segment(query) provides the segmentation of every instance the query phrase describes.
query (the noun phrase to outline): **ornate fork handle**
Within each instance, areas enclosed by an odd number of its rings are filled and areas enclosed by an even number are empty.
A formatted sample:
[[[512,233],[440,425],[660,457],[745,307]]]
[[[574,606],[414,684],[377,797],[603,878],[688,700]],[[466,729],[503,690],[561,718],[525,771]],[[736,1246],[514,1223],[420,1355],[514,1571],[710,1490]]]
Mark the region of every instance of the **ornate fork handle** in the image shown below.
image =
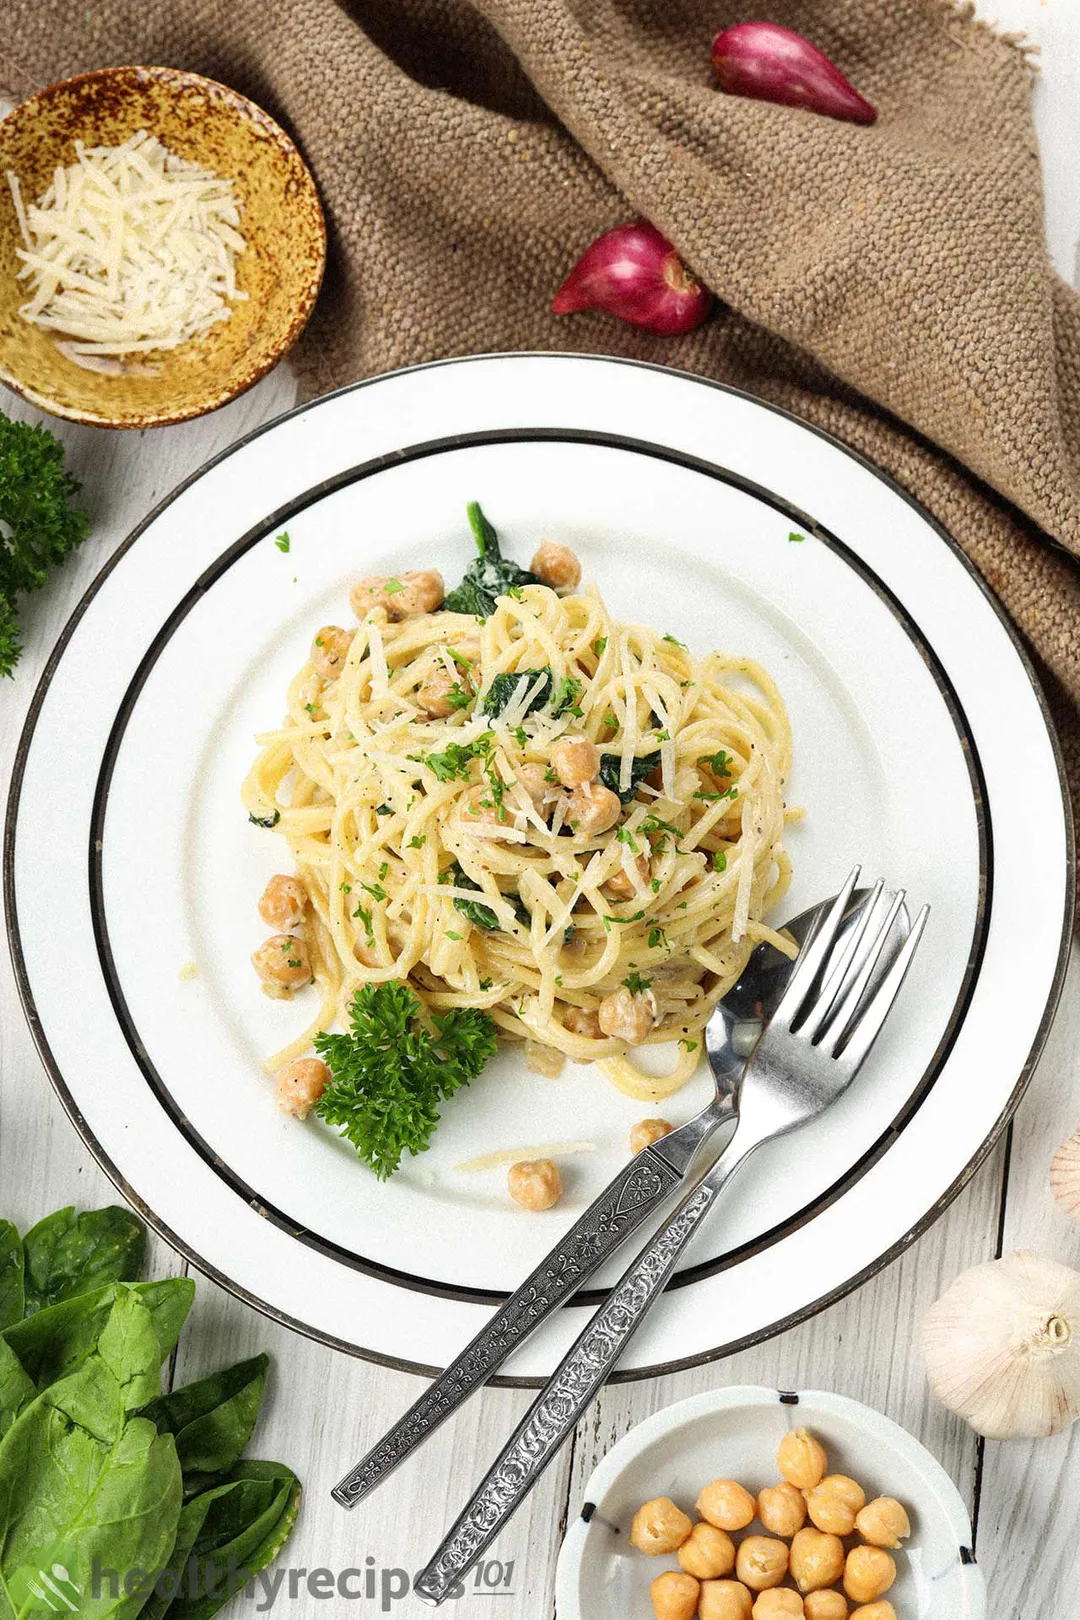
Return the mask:
[[[605,1261],[681,1181],[683,1173],[652,1146],[635,1156],[440,1378],[436,1380],[368,1455],[335,1486],[331,1494],[343,1507],[352,1508],[483,1383],[512,1352]],[[687,1161],[706,1132],[699,1117],[691,1134],[686,1126],[663,1141],[668,1152],[673,1139],[687,1133],[686,1143],[679,1144]]]
[[[537,1481],[613,1369],[632,1336],[667,1283],[681,1255],[724,1184],[748,1156],[748,1150],[733,1143],[701,1183],[685,1196],[669,1221],[629,1267],[603,1306],[598,1310],[523,1419],[436,1554],[414,1583],[415,1594],[428,1603],[439,1604],[489,1545]]]

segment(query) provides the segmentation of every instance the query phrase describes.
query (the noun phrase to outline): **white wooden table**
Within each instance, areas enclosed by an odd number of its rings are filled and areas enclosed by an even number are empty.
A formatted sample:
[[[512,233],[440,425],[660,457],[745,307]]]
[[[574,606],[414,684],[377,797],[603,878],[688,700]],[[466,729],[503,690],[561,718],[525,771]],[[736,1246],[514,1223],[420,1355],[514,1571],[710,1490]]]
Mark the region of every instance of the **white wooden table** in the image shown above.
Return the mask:
[[[1011,1130],[942,1219],[898,1261],[848,1299],[767,1344],[700,1370],[608,1389],[492,1552],[510,1572],[499,1590],[501,1620],[551,1620],[555,1555],[563,1527],[595,1462],[629,1427],[661,1406],[700,1390],[743,1382],[835,1390],[866,1401],[912,1430],[948,1468],[976,1516],[977,1553],[989,1580],[991,1620],[1074,1620],[1080,1613],[1080,1429],[1051,1442],[983,1444],[932,1400],[914,1344],[922,1312],[961,1268],[1016,1247],[1036,1247],[1080,1267],[1080,1231],[1055,1209],[1046,1184],[1049,1155],[1080,1114],[1080,951],[1075,949],[1062,1007],[1041,1064]],[[530,1396],[496,1389],[476,1398],[372,1499],[350,1516],[330,1502],[329,1489],[339,1475],[420,1392],[420,1381],[322,1348],[265,1319],[202,1279],[174,1373],[179,1383],[265,1347],[275,1359],[272,1389],[252,1451],[290,1462],[306,1483],[305,1502],[285,1559],[293,1569],[374,1570],[377,1596],[329,1607],[311,1596],[301,1575],[293,1599],[285,1586],[274,1607],[292,1617],[385,1612],[408,1619],[431,1612],[404,1591],[404,1571],[416,1571]],[[281,367],[247,396],[207,419],[177,428],[127,436],[51,423],[63,439],[95,520],[92,538],[25,615],[26,650],[15,680],[0,689],[0,779],[4,780],[39,672],[74,604],[111,551],[156,502],[218,450],[293,404],[295,386]],[[24,1227],[62,1203],[94,1208],[117,1197],[65,1117],[33,1050],[5,952],[0,963],[0,1212]],[[1024,29],[1043,49],[1036,104],[1046,169],[1049,240],[1059,271],[1072,281],[1080,274],[1080,170],[1073,161],[1080,72],[1080,0],[981,0],[978,10],[1007,27]],[[484,1620],[491,1604],[471,1587],[449,1610],[460,1620]],[[155,1241],[152,1260],[159,1274],[180,1267],[179,1257]],[[0,403],[10,415],[33,416],[7,394]]]

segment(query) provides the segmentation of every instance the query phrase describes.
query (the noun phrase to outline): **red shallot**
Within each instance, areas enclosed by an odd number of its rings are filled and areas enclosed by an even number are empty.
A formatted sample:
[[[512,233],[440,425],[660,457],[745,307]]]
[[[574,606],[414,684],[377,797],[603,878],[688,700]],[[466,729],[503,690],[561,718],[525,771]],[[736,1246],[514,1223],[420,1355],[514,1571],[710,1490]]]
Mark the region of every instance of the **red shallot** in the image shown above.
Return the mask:
[[[689,332],[704,322],[712,305],[712,295],[682,262],[672,244],[650,223],[641,220],[606,231],[588,247],[556,294],[551,307],[557,315],[599,309],[643,330],[666,335]]]
[[[730,94],[804,108],[836,119],[871,125],[878,117],[875,108],[861,96],[835,64],[819,48],[791,29],[766,21],[745,21],[722,30],[712,44],[712,66],[721,89]]]

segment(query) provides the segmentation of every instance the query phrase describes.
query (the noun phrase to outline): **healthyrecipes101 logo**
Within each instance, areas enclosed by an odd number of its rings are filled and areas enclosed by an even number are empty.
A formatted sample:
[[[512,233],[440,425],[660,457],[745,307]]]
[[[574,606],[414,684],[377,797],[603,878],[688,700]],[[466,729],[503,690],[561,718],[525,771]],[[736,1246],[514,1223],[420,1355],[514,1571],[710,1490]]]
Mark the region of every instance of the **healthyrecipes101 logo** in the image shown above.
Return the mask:
[[[112,1613],[123,1598],[212,1604],[211,1612],[234,1597],[253,1603],[255,1613],[267,1613],[277,1605],[307,1599],[374,1603],[385,1614],[410,1593],[414,1580],[404,1568],[381,1566],[369,1555],[362,1566],[335,1571],[325,1566],[309,1569],[277,1565],[253,1575],[234,1556],[221,1564],[205,1558],[190,1558],[182,1568],[167,1568],[159,1573],[136,1567],[121,1572],[94,1557],[87,1581],[76,1580],[69,1570],[74,1560],[57,1547],[38,1567],[19,1571],[8,1581],[8,1591],[19,1620],[36,1620],[49,1614],[90,1617]],[[467,1581],[454,1586],[447,1595],[451,1600],[469,1596],[508,1595],[513,1592],[514,1561],[491,1559],[476,1564]]]

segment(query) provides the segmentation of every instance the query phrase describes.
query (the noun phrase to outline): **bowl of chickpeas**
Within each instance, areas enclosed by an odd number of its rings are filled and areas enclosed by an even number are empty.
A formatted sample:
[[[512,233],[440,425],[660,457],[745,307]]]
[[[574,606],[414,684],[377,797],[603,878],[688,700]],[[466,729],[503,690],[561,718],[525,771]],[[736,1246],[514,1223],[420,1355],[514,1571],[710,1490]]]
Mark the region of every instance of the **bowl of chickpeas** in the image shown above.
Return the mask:
[[[830,1393],[738,1387],[691,1397],[642,1422],[608,1453],[589,1481],[580,1515],[569,1528],[559,1557],[556,1620],[986,1620],[985,1587],[973,1551],[970,1518],[954,1483],[927,1450],[891,1420],[851,1399]]]

